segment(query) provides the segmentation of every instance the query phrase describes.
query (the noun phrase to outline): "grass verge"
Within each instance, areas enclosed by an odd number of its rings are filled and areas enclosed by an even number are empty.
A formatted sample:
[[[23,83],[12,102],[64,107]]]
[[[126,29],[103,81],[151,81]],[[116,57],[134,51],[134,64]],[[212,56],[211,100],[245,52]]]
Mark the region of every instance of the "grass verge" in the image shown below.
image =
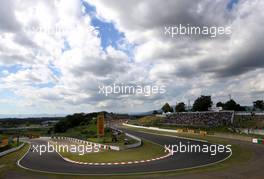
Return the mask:
[[[13,170],[16,168],[17,168],[16,162],[26,153],[29,147],[29,144],[27,144],[24,146],[19,150],[11,153],[4,156],[0,157],[0,178],[3,178],[5,173],[5,172]]]
[[[164,148],[158,145],[145,140],[144,140],[142,146],[137,148],[130,149],[119,151],[107,151],[96,153],[90,153],[82,155],[74,154],[76,153],[65,152],[61,152],[61,155],[65,157],[75,161],[86,162],[104,163],[111,162],[124,162],[140,160],[145,160],[163,156],[165,155]]]
[[[152,174],[143,175],[121,176],[108,176],[107,178],[135,178],[158,177],[162,178],[166,177],[171,177],[188,174],[204,172],[221,171],[233,166],[237,166],[246,165],[248,160],[251,158],[252,152],[249,148],[242,145],[236,144],[231,143],[233,147],[232,148],[233,153],[232,157],[225,161],[221,163],[214,165],[206,167],[188,170],[183,170]],[[7,172],[15,172],[19,176],[23,178],[36,178],[59,179],[69,179],[74,178],[78,179],[97,178],[102,179],[106,176],[80,176],[52,174],[48,174],[28,171],[20,168],[16,165],[16,161],[21,158],[28,148],[28,143],[22,149],[0,158],[0,178],[3,178]],[[213,143],[228,143],[229,141],[224,139],[220,139],[207,137],[205,138],[200,138],[206,140]],[[144,155],[147,155],[148,152],[145,151]],[[189,134],[187,137],[192,138]],[[199,136],[194,136],[192,137],[196,138]],[[146,140],[144,144],[148,143]],[[152,131],[145,131],[148,132],[154,132]],[[172,133],[166,133],[172,135]],[[140,147],[143,148],[144,146]]]
[[[246,165],[248,161],[249,161],[253,154],[253,151],[248,146],[244,146],[243,144],[238,143],[231,140],[219,138],[212,136],[203,136],[192,134],[183,134],[158,131],[147,129],[139,129],[131,127],[126,127],[123,128],[125,128],[136,131],[145,132],[160,135],[168,135],[181,137],[185,137],[193,139],[198,139],[205,140],[211,143],[217,144],[221,144],[225,145],[230,144],[232,145],[232,156],[228,159],[222,162],[215,165],[200,168],[188,170],[181,170],[171,173],[177,173],[179,174],[184,173],[203,172],[219,170],[222,170],[239,165]],[[170,175],[171,172],[166,173]]]

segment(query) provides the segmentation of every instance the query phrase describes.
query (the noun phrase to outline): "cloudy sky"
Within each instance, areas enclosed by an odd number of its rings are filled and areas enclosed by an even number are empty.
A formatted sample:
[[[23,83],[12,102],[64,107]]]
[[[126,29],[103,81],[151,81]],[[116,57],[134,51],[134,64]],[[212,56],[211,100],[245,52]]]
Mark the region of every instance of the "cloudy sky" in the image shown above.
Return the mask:
[[[79,112],[87,112],[105,110],[117,112],[137,112],[158,109],[165,102],[172,104],[181,101],[185,102],[192,101],[200,95],[211,95],[215,103],[219,101],[226,101],[229,94],[242,105],[250,105],[254,99],[263,99],[264,85],[264,1],[260,0],[136,0],[127,1],[117,0],[0,0],[0,114],[35,114],[44,113],[55,114]],[[198,36],[185,36],[181,38],[171,38],[164,35],[164,26],[176,26],[180,24],[188,24],[198,26],[231,26],[232,34],[224,37],[210,38]],[[136,95],[113,95],[105,96],[98,93],[98,85],[110,85],[114,83],[119,84],[152,85],[166,85],[166,93],[148,96]]]

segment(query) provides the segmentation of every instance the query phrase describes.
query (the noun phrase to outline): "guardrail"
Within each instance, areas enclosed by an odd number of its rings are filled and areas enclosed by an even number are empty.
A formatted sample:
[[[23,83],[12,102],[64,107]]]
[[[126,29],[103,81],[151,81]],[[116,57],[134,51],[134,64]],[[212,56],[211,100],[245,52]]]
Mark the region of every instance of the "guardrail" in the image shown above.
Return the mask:
[[[6,150],[0,153],[0,157],[1,157],[8,154],[18,150],[22,148],[25,144],[26,143],[22,143],[20,146]]]

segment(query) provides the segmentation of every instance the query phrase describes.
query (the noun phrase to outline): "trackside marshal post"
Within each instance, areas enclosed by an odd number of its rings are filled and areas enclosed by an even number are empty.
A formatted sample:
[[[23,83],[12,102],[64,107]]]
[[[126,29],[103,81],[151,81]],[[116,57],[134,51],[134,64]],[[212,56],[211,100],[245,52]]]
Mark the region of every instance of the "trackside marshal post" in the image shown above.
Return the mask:
[[[104,136],[104,113],[98,113],[97,118],[97,136],[100,137]]]

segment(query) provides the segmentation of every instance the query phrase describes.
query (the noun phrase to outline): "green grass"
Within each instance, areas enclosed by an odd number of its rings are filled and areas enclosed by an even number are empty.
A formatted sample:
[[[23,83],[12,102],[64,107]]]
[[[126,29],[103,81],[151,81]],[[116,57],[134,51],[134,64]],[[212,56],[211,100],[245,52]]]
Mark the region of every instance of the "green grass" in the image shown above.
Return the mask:
[[[121,178],[119,179],[128,178],[144,178],[149,177],[147,178],[156,177],[172,177],[195,173],[205,172],[220,171],[233,167],[237,166],[246,165],[250,159],[252,155],[251,149],[244,146],[238,145],[232,145],[232,149],[233,153],[232,157],[225,161],[221,163],[214,165],[206,167],[194,169],[183,170],[167,172],[150,174],[143,175],[145,174],[136,175],[128,176],[130,175],[122,176],[107,176],[107,178]],[[28,143],[23,148],[18,151],[12,153],[0,158],[0,178],[3,178],[7,172],[15,172],[19,175],[26,176],[29,178],[36,178],[59,179],[69,179],[74,178],[78,179],[97,178],[105,178],[105,176],[77,176],[54,174],[50,174],[34,172],[28,171],[20,168],[16,165],[16,161],[21,158],[28,149]],[[210,137],[202,138],[209,141],[213,143],[221,143],[225,144],[230,142],[227,140],[214,138]],[[148,152],[144,151],[144,155],[147,155]],[[193,136],[195,139],[199,136]],[[148,130],[148,132],[154,132],[149,130]],[[193,137],[188,135],[189,138]],[[170,135],[174,135],[171,132]],[[162,132],[160,133],[167,134]],[[135,129],[129,128],[133,130]],[[149,142],[145,142],[145,144],[147,143]]]
[[[250,148],[237,144],[234,143],[228,139],[216,138],[218,137],[210,136],[203,136],[192,134],[187,134],[181,133],[183,134],[176,133],[178,134],[173,133],[158,131],[151,130],[147,129],[139,129],[131,127],[124,127],[131,130],[145,132],[151,133],[159,135],[169,135],[173,136],[186,137],[190,138],[197,139],[205,140],[211,143],[217,144],[221,144],[225,145],[230,144],[232,145],[231,150],[232,148],[232,156],[228,159],[218,164],[211,166],[190,170],[191,172],[196,171],[210,171],[221,170],[234,166],[238,165],[245,164],[249,161],[253,154],[252,150]],[[176,173],[180,173],[182,172],[178,172]]]
[[[96,125],[82,125],[84,126],[80,126],[69,129],[66,132],[62,133],[57,133],[54,135],[58,136],[62,136],[73,137],[83,139],[87,140],[86,139],[89,137],[96,137]]]
[[[100,138],[97,138],[97,128],[96,124],[90,123],[92,124],[87,125],[79,126],[72,128],[68,129],[66,132],[62,133],[56,133],[55,136],[61,136],[72,137],[84,140],[90,140],[94,142],[106,143],[110,143],[112,138],[111,137],[111,133],[109,129],[105,129],[105,136]]]
[[[129,124],[138,125],[149,126],[153,127],[157,127],[167,129],[181,129],[185,130],[192,129],[196,131],[202,130],[203,131],[208,131],[206,132],[212,134],[216,132],[222,132],[231,133],[233,132],[228,129],[228,126],[211,127],[209,127],[203,126],[205,127],[199,126],[187,126],[179,125],[175,124],[171,125],[164,124],[163,120],[166,118],[163,118],[155,116],[146,116],[135,120],[131,120],[130,119]]]
[[[264,129],[264,122],[263,118],[264,118],[263,116],[245,116],[235,115],[234,119],[234,123],[235,127],[240,128],[249,128]]]
[[[10,130],[2,131],[2,135],[9,136],[15,135],[26,136],[30,135],[41,136],[47,136],[51,135],[49,134],[48,133],[49,128],[38,128],[36,129],[14,129]]]
[[[205,131],[206,131],[208,135],[214,135],[216,133],[224,133],[228,134],[239,135],[248,137],[263,138],[264,138],[264,136],[262,135],[255,134],[251,134],[239,133],[231,131],[228,127],[229,126],[221,126],[213,128],[199,127],[194,127],[192,126],[186,127],[174,125],[158,124],[157,124],[152,127],[157,127],[165,129],[170,129],[174,130],[181,129],[187,132],[187,129],[193,129],[195,131],[200,131],[198,130]],[[136,121],[135,123],[131,122],[128,124],[132,124],[137,125]],[[178,134],[181,135],[185,135],[183,134]],[[148,130],[150,129],[145,129]],[[170,132],[169,134],[171,134]]]
[[[95,136],[87,138],[86,140],[97,143],[101,143],[108,144],[112,143],[112,135],[110,131],[105,129],[105,135],[103,137],[99,137]],[[97,131],[97,127],[96,124],[92,130],[90,126],[90,129],[86,129],[90,131],[93,130],[95,133],[96,135]]]
[[[8,144],[2,147],[0,147],[0,152],[2,152],[6,150],[8,150],[12,148],[17,147],[23,143],[24,142],[18,142],[17,144],[17,141],[15,141],[10,144]]]
[[[163,156],[165,155],[164,148],[159,145],[152,143],[148,141],[143,141],[143,145],[140,147],[126,150],[118,151],[109,151],[94,153],[92,153],[81,155],[70,153],[61,153],[63,156],[75,161],[88,162],[116,162],[124,162],[140,160],[145,160]]]
[[[253,152],[250,148],[243,145],[231,143],[233,142],[226,139],[217,138],[209,136],[204,137],[195,135],[180,135],[183,137],[187,137],[191,138],[207,140],[208,142],[227,145],[228,144],[232,144],[232,156],[228,159],[220,163],[214,165],[193,169],[188,169],[173,171],[157,173],[150,174],[144,175],[136,175],[136,178],[143,178],[147,176],[150,177],[163,177],[168,176],[166,177],[175,176],[179,176],[187,174],[198,173],[210,172],[219,171],[223,171],[229,168],[237,166],[246,165],[247,165],[247,163],[251,158],[253,154]],[[175,135],[180,136],[177,134],[175,134],[157,131],[153,131],[141,129],[129,128],[129,129],[137,131],[141,131],[154,133],[158,134]],[[135,176],[126,176],[126,178],[135,178]],[[85,162],[86,161],[80,159],[83,157],[78,157],[80,162],[81,161]],[[98,160],[97,159],[99,158],[95,158],[93,162]],[[143,154],[145,155],[148,153],[146,152]],[[119,177],[122,178],[124,177]]]
[[[126,138],[130,141],[128,141],[129,144],[137,142],[135,140],[128,138],[124,136],[124,134],[119,135],[117,141],[115,142],[112,141],[112,134],[111,129],[107,128],[105,128],[105,135],[102,137],[97,137],[97,128],[96,124],[94,124],[90,123],[92,124],[80,126],[69,129],[66,132],[62,133],[56,133],[55,136],[59,136],[70,137],[76,138],[89,141],[92,142],[104,144],[109,144],[119,146],[124,146],[124,139]]]
[[[157,125],[157,124],[162,122],[162,121],[165,119],[160,117],[154,116],[144,116],[146,117],[142,117],[135,121],[131,121],[129,122],[134,122],[134,124],[148,126],[153,126]]]
[[[29,147],[29,146],[27,143],[26,145],[22,147],[19,151],[13,152],[4,156],[0,157],[0,178],[3,178],[4,174],[8,171],[12,171],[19,168],[17,167],[16,163],[24,154],[25,153],[26,153]]]
[[[129,121],[131,124],[148,126],[159,127],[171,129],[195,129],[204,130],[210,133],[210,132],[214,133],[215,132],[220,132],[233,133],[227,128],[231,128],[233,126],[226,126],[214,127],[214,128],[203,126],[205,127],[199,126],[195,126],[171,125],[167,125],[162,122],[165,118],[161,118],[156,116],[146,116],[135,120],[131,120]],[[264,123],[263,116],[242,116],[236,115],[235,114],[233,127],[238,128],[247,128],[260,129],[264,129]]]
[[[216,132],[222,132],[229,133],[233,133],[233,132],[229,130],[227,126],[221,126],[212,128],[206,127],[196,127],[192,126],[186,127],[174,125],[172,125],[160,124],[154,127],[158,127],[166,129],[184,129],[182,130],[192,129],[196,131],[202,130],[200,131],[206,131],[211,134],[215,133]]]

